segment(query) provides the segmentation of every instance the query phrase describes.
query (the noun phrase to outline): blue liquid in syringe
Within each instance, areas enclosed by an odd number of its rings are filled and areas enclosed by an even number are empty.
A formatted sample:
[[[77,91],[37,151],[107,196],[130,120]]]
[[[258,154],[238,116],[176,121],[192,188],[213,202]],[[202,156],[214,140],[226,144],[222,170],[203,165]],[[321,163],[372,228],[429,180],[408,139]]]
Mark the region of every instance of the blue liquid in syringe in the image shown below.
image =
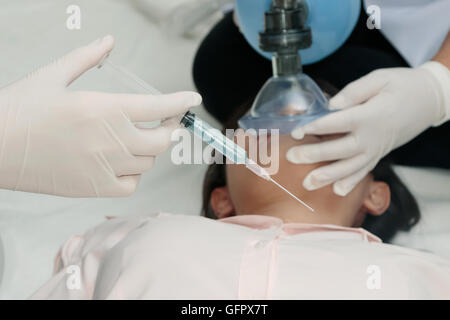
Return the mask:
[[[224,135],[218,130],[212,127],[208,124],[200,119],[193,113],[189,111],[183,116],[181,123],[183,125],[206,143],[222,154],[228,159],[232,161],[235,164],[247,164],[248,160],[246,151]]]

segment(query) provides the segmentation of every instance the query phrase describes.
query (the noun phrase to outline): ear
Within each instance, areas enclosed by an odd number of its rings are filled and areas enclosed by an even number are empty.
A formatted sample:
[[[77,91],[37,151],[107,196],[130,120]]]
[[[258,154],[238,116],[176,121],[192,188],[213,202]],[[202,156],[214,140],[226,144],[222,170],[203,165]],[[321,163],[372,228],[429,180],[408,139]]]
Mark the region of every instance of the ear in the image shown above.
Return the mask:
[[[234,207],[232,203],[230,195],[228,191],[227,187],[220,187],[216,188],[212,191],[210,200],[211,206],[216,216],[220,219],[228,217],[234,214]]]
[[[391,195],[389,186],[385,182],[377,181],[373,181],[370,185],[368,193],[364,201],[364,205],[369,213],[373,215],[378,216],[382,215],[388,208],[390,204]]]

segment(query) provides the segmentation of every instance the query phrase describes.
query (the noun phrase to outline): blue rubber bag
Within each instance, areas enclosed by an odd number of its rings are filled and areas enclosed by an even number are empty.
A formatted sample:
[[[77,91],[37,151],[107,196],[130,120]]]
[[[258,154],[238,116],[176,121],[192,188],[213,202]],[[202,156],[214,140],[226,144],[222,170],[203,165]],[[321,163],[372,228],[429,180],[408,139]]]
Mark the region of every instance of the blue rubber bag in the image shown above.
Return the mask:
[[[307,65],[320,61],[330,55],[343,45],[350,35],[355,27],[358,20],[361,8],[361,0],[306,0],[309,10],[307,24],[312,30],[312,34],[313,42],[311,47],[300,51],[302,64]],[[269,59],[272,57],[273,53],[263,52],[259,47],[259,32],[263,31],[264,27],[264,14],[270,7],[272,0],[236,0],[236,11],[242,32],[249,43],[260,54]]]

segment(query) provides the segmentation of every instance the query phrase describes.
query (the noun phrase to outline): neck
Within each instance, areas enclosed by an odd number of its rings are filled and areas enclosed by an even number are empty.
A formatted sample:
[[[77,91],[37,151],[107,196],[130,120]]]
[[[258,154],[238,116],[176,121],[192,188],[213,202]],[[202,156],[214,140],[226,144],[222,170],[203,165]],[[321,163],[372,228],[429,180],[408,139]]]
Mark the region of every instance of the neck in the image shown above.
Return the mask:
[[[297,223],[320,224],[329,224],[347,227],[351,227],[355,226],[354,220],[354,216],[348,218],[348,214],[340,214],[338,209],[334,210],[328,210],[315,206],[312,207],[316,210],[312,212],[307,208],[294,200],[289,201],[277,202],[271,202],[268,204],[262,205],[256,208],[252,208],[251,212],[254,214],[264,215],[276,217],[280,219],[285,223]]]

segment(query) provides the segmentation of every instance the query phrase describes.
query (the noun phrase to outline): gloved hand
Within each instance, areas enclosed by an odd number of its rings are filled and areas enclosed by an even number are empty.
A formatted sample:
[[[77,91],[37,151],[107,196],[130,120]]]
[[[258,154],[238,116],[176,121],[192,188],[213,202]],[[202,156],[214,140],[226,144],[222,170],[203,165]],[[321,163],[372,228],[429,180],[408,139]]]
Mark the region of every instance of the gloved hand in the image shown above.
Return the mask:
[[[306,164],[327,161],[335,161],[330,164],[312,171],[302,183],[307,190],[314,190],[333,183],[334,193],[345,196],[375,167],[379,160],[392,150],[408,142],[432,125],[440,125],[450,118],[450,70],[438,62],[429,62],[417,69],[401,68],[378,70],[350,84],[330,101],[330,109],[344,109],[328,115],[292,132],[294,139],[302,139],[304,135],[322,135],[342,133],[348,133],[339,139],[316,144],[306,145],[291,148],[287,154],[287,159],[296,164]]]
[[[176,116],[201,103],[201,98],[197,93],[187,92],[156,96],[148,95],[112,94],[99,92],[71,91],[67,88],[72,82],[89,69],[97,65],[104,56],[113,49],[114,40],[110,35],[88,45],[77,49],[53,63],[37,70],[20,80],[0,90],[0,188],[73,197],[106,197],[127,196],[134,192],[142,174],[152,168],[155,156],[169,148],[171,132],[179,125],[174,118],[164,121],[158,128],[142,129],[135,126],[132,122],[149,122]]]

